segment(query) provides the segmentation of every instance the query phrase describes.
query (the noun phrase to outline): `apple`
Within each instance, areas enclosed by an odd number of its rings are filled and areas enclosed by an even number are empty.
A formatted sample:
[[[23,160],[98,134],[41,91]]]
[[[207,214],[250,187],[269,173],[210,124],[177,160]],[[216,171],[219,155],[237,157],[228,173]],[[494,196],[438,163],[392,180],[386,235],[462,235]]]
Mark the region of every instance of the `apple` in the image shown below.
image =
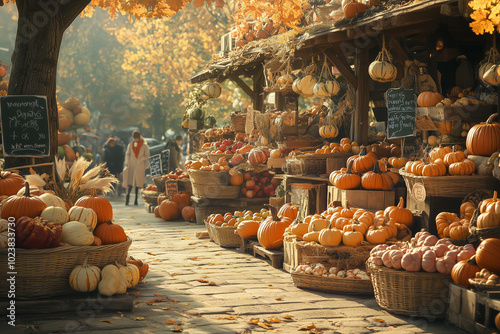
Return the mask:
[[[225,145],[221,145],[220,147],[219,145],[219,150],[224,152],[225,150],[226,152],[227,147]]]
[[[233,143],[233,141],[229,140],[223,140],[222,143],[222,145],[229,146],[231,146]]]
[[[257,192],[256,197],[264,197],[264,193],[261,189],[261,191]]]
[[[251,178],[253,179],[255,183],[259,183],[260,182],[260,178],[257,176],[255,175]]]
[[[259,192],[261,190],[261,186],[257,184],[253,187],[254,192]]]
[[[269,182],[269,178],[268,178],[264,176],[260,179],[261,184],[267,184]]]
[[[241,194],[245,196],[247,191],[248,190],[244,187],[242,187],[241,190]]]
[[[275,195],[275,191],[273,190],[272,190],[269,195],[269,197],[273,197]]]
[[[262,174],[262,176],[270,178],[272,177],[270,173],[268,171],[264,171]]]
[[[273,185],[269,183],[264,186],[263,185],[263,190],[265,194],[269,196],[272,191],[274,191]]]
[[[247,180],[245,184],[245,187],[248,189],[254,189],[255,185],[255,182],[252,180]]]
[[[249,198],[253,198],[255,194],[254,193],[252,190],[248,190],[246,193],[246,197]]]
[[[253,176],[249,173],[247,171],[244,175],[244,180],[247,181],[251,179],[252,177]]]
[[[234,153],[230,150],[226,150],[225,153],[226,154],[232,154]]]

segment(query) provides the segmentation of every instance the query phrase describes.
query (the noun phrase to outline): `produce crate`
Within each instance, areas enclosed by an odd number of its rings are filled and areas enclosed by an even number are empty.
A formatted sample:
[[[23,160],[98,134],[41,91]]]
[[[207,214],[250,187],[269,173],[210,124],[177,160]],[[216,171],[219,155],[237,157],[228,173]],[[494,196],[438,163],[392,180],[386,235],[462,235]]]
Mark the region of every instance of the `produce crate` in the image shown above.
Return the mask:
[[[396,205],[399,200],[396,196],[396,191],[359,190],[347,190],[339,189],[333,186],[328,186],[328,194],[327,203],[331,203],[337,201],[341,202],[342,206],[344,206],[348,203],[349,205],[357,208],[361,208],[372,211],[383,210],[387,207],[392,205]]]
[[[361,295],[373,295],[374,293],[371,280],[363,280],[351,278],[338,278],[317,276],[308,274],[300,274],[291,272],[291,276],[294,283],[297,287],[314,290],[325,292]]]
[[[327,207],[326,202],[327,185],[323,184],[297,183],[293,183],[290,185],[291,193],[291,202],[299,204],[302,210],[304,216],[322,212],[326,210]]]
[[[322,157],[306,156],[307,157],[303,157],[297,158],[302,161],[303,161],[304,165],[303,173],[306,175],[315,175],[326,174],[327,166],[326,168],[327,163],[327,159],[326,157]]]
[[[302,259],[300,250],[297,247],[297,240],[286,240],[285,238],[283,245],[284,254],[283,265],[283,269],[288,272],[289,272],[294,268],[300,264],[301,264],[301,258]]]
[[[338,170],[346,166],[348,158],[353,154],[350,153],[337,153],[334,155],[338,155],[339,156],[332,157],[328,157],[326,160],[326,174],[330,175],[333,171]]]
[[[196,223],[201,225],[208,216],[213,213],[218,213],[233,212],[237,210],[247,210],[257,211],[263,208],[264,204],[268,204],[269,198],[238,198],[227,200],[229,199],[215,199],[203,198],[192,195],[191,200],[195,208],[196,219]]]
[[[235,234],[236,228],[235,226],[228,226],[222,227],[211,224],[205,221],[205,224],[211,240],[217,244],[222,247],[233,248],[241,247],[242,241],[241,237],[237,234]]]

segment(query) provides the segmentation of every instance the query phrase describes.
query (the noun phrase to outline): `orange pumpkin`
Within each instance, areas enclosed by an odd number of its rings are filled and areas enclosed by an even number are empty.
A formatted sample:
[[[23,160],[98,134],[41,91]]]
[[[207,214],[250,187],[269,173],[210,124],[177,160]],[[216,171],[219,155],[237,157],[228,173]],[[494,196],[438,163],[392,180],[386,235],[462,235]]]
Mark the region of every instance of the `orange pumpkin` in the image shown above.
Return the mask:
[[[296,219],[297,217],[298,212],[298,208],[296,205],[288,203],[285,203],[280,209],[278,212],[277,217],[281,219],[284,219],[282,218],[287,217],[291,219],[292,221]]]
[[[474,255],[470,259],[456,263],[453,267],[451,272],[451,276],[454,282],[459,285],[466,287],[470,287],[469,278],[475,278],[476,273],[482,270],[478,266]]]
[[[358,13],[364,13],[366,10],[366,5],[361,3],[356,2],[353,2],[346,4],[343,9],[344,9],[344,17],[347,18],[351,18],[355,17]]]
[[[113,220],[113,211],[111,203],[106,199],[102,197],[97,196],[95,188],[91,188],[91,196],[84,196],[80,198],[76,201],[74,205],[77,206],[89,208],[93,210],[97,215],[97,223],[100,224],[106,223]]]
[[[141,281],[144,279],[148,272],[149,267],[148,263],[146,263],[140,260],[136,259],[131,256],[129,256],[128,258],[127,256],[126,263],[128,263],[133,264],[137,266],[139,270],[139,274],[140,276],[139,281]]]
[[[361,184],[364,189],[383,190],[391,190],[393,185],[392,178],[386,173],[380,171],[379,163],[375,163],[373,170],[365,173],[361,178]]]
[[[182,209],[181,214],[184,221],[195,221],[196,219],[195,208],[192,206],[186,206]]]
[[[466,142],[466,147],[469,153],[473,155],[490,156],[500,149],[500,123],[494,121],[498,119],[498,112],[490,116],[485,123],[481,123],[473,126],[468,132]]]
[[[238,186],[243,184],[244,180],[243,174],[239,172],[235,172],[237,173],[233,173],[230,178],[230,184],[234,186]]]
[[[185,207],[190,205],[190,195],[186,193],[177,193],[172,196],[172,201],[177,203],[180,207],[183,203]]]
[[[425,92],[420,93],[417,99],[417,103],[419,107],[431,107],[436,106],[436,104],[440,102],[443,98],[443,97],[440,93],[427,91]]]
[[[348,158],[348,162],[352,160],[353,161],[352,170],[355,173],[363,173],[373,169],[373,167],[378,158],[377,157],[374,153],[370,152],[367,153],[367,151],[366,147],[361,147],[361,151],[360,151],[359,155],[355,155]]]
[[[240,237],[244,239],[253,238],[257,236],[258,231],[260,224],[258,221],[250,220],[246,220],[239,223],[236,230],[237,234],[241,236]]]
[[[7,198],[7,200],[3,203],[0,218],[7,219],[10,217],[14,217],[16,220],[23,216],[33,218],[40,215],[42,211],[46,208],[46,204],[39,198],[30,196],[30,189],[27,181],[25,184],[25,193],[22,195],[13,195]]]
[[[25,181],[23,177],[18,174],[7,171],[0,171],[0,196],[8,196],[15,195],[23,186]]]
[[[98,225],[94,231],[94,235],[101,239],[103,245],[120,243],[126,241],[127,237],[124,230],[120,225],[112,223],[111,221],[106,222],[106,223]]]
[[[159,206],[159,211],[160,217],[167,221],[176,219],[178,217],[179,211],[178,204],[175,202],[171,201],[167,199],[162,202]]]
[[[332,172],[330,177],[330,181],[336,188],[341,189],[352,189],[359,188],[361,181],[361,177],[357,174],[352,173],[352,166],[353,162],[352,160],[348,162],[346,171],[338,173]]]
[[[280,248],[283,244],[283,235],[287,227],[291,224],[292,220],[288,219],[281,221],[277,217],[275,208],[271,206],[271,211],[272,215],[264,220],[260,225],[257,232],[257,238],[261,246],[267,249],[275,249]]]

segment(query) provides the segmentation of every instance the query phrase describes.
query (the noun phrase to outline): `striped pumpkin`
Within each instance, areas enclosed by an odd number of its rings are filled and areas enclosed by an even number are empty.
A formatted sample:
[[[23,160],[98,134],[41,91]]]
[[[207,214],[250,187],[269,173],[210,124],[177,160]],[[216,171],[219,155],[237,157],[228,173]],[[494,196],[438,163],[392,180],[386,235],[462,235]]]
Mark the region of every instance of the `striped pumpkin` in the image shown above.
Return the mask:
[[[368,72],[370,76],[374,81],[383,82],[390,82],[396,79],[397,73],[397,68],[391,63],[387,61],[379,60],[374,60],[369,66]]]
[[[327,125],[320,127],[319,132],[320,136],[324,138],[333,138],[338,136],[338,128],[334,125],[330,125],[332,124],[328,125]]]

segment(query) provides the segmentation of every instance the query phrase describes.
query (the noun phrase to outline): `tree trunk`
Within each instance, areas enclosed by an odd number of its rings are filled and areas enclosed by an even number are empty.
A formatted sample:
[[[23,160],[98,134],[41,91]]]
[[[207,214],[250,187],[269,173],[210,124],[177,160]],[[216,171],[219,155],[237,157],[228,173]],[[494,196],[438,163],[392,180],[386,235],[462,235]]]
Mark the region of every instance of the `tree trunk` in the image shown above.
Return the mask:
[[[14,51],[12,55],[12,70],[8,90],[8,95],[39,95],[47,97],[49,124],[50,146],[50,157],[35,159],[35,163],[52,162],[57,154],[57,140],[58,118],[56,96],[57,63],[62,39],[65,30],[74,20],[91,0],[23,0],[16,2],[19,14],[18,27]],[[9,168],[32,164],[33,158],[17,157],[5,157],[5,168]]]

